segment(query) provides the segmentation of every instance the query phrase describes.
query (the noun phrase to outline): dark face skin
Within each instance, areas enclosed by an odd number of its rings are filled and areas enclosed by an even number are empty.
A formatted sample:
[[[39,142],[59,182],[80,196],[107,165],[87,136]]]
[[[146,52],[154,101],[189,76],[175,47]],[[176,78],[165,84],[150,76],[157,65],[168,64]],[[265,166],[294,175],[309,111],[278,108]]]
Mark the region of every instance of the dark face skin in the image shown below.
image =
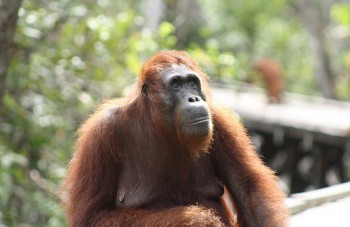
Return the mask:
[[[183,65],[174,65],[163,72],[164,83],[167,91],[165,97],[166,102],[169,109],[169,114],[172,118],[171,121],[177,123],[174,125],[178,126],[182,133],[189,136],[206,136],[210,131],[212,127],[212,121],[205,95],[202,90],[201,80],[197,73],[191,70],[187,67]]]

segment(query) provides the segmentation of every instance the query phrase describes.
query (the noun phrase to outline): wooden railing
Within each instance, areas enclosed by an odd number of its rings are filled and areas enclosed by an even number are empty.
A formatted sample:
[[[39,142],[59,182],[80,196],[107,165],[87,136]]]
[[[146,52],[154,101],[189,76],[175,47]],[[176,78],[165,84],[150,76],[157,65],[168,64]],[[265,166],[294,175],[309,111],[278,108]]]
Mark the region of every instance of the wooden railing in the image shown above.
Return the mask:
[[[232,86],[213,84],[213,95],[215,100],[232,109],[239,115],[257,147],[267,164],[277,171],[282,180],[287,184],[290,193],[302,192],[306,190],[317,189],[344,182],[349,181],[350,161],[350,103],[337,101],[314,97],[309,97],[292,94],[285,94],[285,102],[279,105],[267,103],[267,99],[263,91],[250,88],[245,85]]]
[[[288,198],[287,198],[286,202],[292,214],[296,214],[310,208],[318,206],[322,204],[335,201],[343,198],[350,197],[350,182],[349,182],[329,187],[316,190],[307,192],[293,194]]]

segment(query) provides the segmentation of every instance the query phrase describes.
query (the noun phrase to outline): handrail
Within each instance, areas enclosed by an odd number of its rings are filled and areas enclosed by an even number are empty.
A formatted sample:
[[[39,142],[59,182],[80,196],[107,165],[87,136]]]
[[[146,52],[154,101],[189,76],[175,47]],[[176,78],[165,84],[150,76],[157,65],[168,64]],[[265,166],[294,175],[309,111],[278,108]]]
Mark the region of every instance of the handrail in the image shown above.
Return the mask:
[[[346,182],[348,183],[344,183],[320,189],[307,192],[293,194],[285,200],[291,212],[291,214],[295,214],[303,211],[310,208],[318,206],[322,204],[338,200],[350,196],[350,182]]]

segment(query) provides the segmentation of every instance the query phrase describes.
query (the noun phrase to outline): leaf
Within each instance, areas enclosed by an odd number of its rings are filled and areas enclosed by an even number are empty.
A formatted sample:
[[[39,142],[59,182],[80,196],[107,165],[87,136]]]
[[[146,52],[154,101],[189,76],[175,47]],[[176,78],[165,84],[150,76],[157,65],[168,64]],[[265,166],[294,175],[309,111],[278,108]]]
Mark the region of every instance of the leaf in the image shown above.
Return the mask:
[[[175,26],[168,22],[162,22],[159,27],[159,34],[161,38],[164,38],[170,35],[175,31]]]

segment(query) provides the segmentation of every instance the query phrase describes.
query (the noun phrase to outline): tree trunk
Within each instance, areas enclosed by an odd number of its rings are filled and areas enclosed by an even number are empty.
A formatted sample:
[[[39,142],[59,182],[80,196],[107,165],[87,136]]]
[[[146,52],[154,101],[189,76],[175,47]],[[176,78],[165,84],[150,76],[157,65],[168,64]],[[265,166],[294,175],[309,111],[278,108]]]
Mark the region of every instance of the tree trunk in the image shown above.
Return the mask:
[[[141,3],[141,12],[143,12],[145,16],[145,26],[149,28],[153,31],[157,31],[160,24],[164,17],[165,11],[166,6],[163,0],[143,0]]]
[[[310,39],[310,44],[314,60],[314,71],[316,80],[319,88],[322,94],[327,98],[336,98],[335,89],[335,82],[334,73],[332,69],[330,54],[330,50],[329,41],[325,32],[327,27],[329,23],[329,11],[332,4],[336,0],[328,0],[324,1],[314,0],[298,0],[296,1],[301,20],[302,20],[305,25],[309,33]]]
[[[198,44],[202,45],[204,42],[203,38],[201,37],[200,30],[205,24],[205,19],[202,14],[201,6],[198,0],[178,0],[174,1],[167,1],[167,12],[166,19],[172,22],[176,28],[175,33],[178,43],[177,45],[181,48],[187,47],[191,42],[195,42]]]
[[[21,5],[22,0],[0,0],[0,116],[2,112],[2,104],[3,98],[5,91],[6,86],[5,85],[6,77],[11,58],[12,58],[12,48],[13,38],[15,33],[18,16],[18,11]]]

